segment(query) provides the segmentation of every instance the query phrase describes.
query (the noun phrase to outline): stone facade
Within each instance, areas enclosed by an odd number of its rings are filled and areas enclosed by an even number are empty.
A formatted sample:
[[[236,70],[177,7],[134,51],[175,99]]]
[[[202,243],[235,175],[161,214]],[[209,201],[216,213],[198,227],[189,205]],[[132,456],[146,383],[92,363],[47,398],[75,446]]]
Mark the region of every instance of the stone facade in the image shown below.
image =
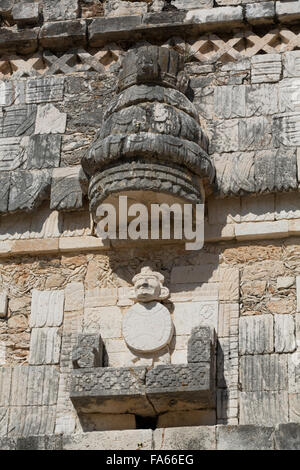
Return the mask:
[[[300,1],[204,0],[153,0],[135,1],[109,0],[2,0],[0,9],[0,449],[138,449],[242,449],[300,449],[300,213],[298,201],[300,178]],[[173,199],[181,188],[183,199],[205,202],[205,243],[200,252],[187,251],[180,240],[103,240],[97,236],[95,208],[103,196],[125,187],[145,193],[157,181]],[[147,265],[159,276],[164,293],[141,310],[132,292],[135,276]],[[131,339],[151,323],[135,323],[139,313],[152,310],[155,332],[135,347]],[[154,315],[154,308],[165,315],[165,323]],[[131,311],[137,314],[127,328],[126,320]],[[142,73],[152,62],[151,77]],[[134,151],[123,142],[137,141]],[[143,146],[137,139],[144,132]],[[166,335],[160,339],[160,327]]]

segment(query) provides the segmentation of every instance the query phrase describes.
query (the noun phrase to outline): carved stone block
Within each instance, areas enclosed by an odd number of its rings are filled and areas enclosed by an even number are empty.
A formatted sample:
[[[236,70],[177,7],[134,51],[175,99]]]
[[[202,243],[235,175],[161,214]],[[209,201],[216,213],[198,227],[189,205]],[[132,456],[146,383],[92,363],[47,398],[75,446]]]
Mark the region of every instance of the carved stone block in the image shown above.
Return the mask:
[[[21,210],[30,211],[37,207],[40,203],[48,197],[51,179],[51,173],[47,170],[30,171],[22,170],[17,170],[11,174],[11,179],[10,184],[11,184],[9,196],[8,210],[12,212],[14,211]]]
[[[191,335],[188,341],[188,345],[187,356],[188,363],[199,363],[205,362],[209,363],[213,360],[215,345],[214,330],[209,327],[197,327],[193,329]]]
[[[88,334],[79,334],[77,341],[77,346],[73,349],[72,356],[72,360],[74,368],[84,368],[101,367],[103,364],[103,343],[100,335]]]
[[[57,210],[68,210],[81,208],[83,203],[82,199],[82,192],[79,181],[79,167],[69,167],[67,168],[58,168],[54,169],[52,177],[51,193],[51,197],[50,208]]]
[[[101,413],[130,413],[148,416],[154,414],[153,408],[149,403],[145,393],[145,381],[146,369],[143,367],[125,368],[115,368],[105,367],[94,369],[75,369],[72,373],[72,377],[70,397],[77,411],[84,413],[91,413],[96,412]]]
[[[185,365],[160,365],[149,371],[146,377],[146,392],[157,413],[168,411],[208,408],[214,406],[213,381],[213,375],[209,363],[197,363]]]

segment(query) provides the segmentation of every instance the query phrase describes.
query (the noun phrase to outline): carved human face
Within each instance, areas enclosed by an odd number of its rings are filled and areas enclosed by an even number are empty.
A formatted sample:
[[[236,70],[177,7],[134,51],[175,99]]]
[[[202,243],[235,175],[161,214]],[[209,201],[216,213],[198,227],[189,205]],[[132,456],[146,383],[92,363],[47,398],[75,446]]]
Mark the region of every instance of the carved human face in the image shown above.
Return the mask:
[[[145,302],[153,300],[158,299],[160,295],[161,289],[160,283],[156,276],[146,275],[137,280],[134,287],[136,299],[139,301]]]

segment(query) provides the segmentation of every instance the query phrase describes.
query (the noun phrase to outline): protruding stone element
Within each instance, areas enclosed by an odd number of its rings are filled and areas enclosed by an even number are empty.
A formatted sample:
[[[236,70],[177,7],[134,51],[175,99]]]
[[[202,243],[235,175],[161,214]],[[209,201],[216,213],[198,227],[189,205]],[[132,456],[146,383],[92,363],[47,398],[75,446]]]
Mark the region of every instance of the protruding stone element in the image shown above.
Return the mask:
[[[72,357],[73,367],[77,369],[78,368],[86,368],[101,367],[103,364],[103,344],[102,339],[100,335],[88,334],[79,334],[77,341],[77,346],[73,350]]]
[[[32,292],[32,296],[31,313],[29,322],[29,326],[32,328],[52,327],[57,326],[61,326],[63,319],[64,295],[64,291],[60,290],[52,291],[39,291],[34,289]]]
[[[284,77],[300,77],[300,50],[295,50],[297,51],[290,51],[286,52],[283,56],[284,72]]]
[[[81,208],[83,203],[83,199],[82,192],[79,181],[79,175],[80,169],[79,165],[74,167],[55,168],[52,175],[51,194],[50,208],[54,210],[72,210]]]
[[[43,15],[45,21],[68,20],[77,18],[79,11],[79,4],[78,0],[43,0]]]
[[[124,57],[119,75],[118,94],[106,111],[104,121],[95,140],[81,162],[85,175],[81,178],[85,186],[89,179],[88,195],[90,202],[90,209],[96,223],[100,222],[103,215],[97,212],[97,208],[106,200],[112,198],[113,204],[117,194],[134,192],[134,199],[140,201],[142,196],[147,199],[148,204],[153,196],[156,202],[166,202],[166,198],[170,197],[180,203],[184,201],[199,202],[203,200],[202,178],[213,179],[214,171],[212,164],[207,154],[207,139],[200,126],[198,117],[194,107],[184,95],[188,91],[189,79],[184,71],[183,57],[172,49],[154,46],[144,46],[129,51]],[[90,28],[91,37],[95,23],[95,19]],[[107,24],[112,18],[105,18],[103,23]],[[136,17],[127,17],[134,21]]]
[[[8,296],[6,292],[1,292],[0,295],[0,318],[5,318],[7,315],[8,300]]]
[[[125,413],[130,413],[147,416],[154,414],[153,408],[149,403],[145,394],[145,378],[146,370],[144,367],[126,368],[119,368],[103,367],[105,368],[81,369],[75,369],[72,373],[72,380],[70,397],[78,412],[89,413],[95,412],[100,413],[112,413],[116,414]]]
[[[171,341],[173,334],[173,326],[170,314],[167,308],[155,300],[161,300],[166,299],[169,295],[169,290],[163,286],[164,276],[158,272],[154,272],[150,267],[144,267],[139,274],[135,275],[132,280],[134,287],[130,296],[137,303],[128,310],[123,318],[122,327],[123,336],[128,346],[134,351],[138,353],[151,353],[163,349]]]
[[[199,363],[206,362],[210,363],[214,360],[215,348],[215,332],[212,328],[206,327],[197,327],[192,330],[190,338],[188,341],[188,348],[187,357],[188,363]]]
[[[35,24],[38,22],[39,18],[39,4],[36,2],[20,2],[15,4],[12,10],[12,16],[16,23],[21,26],[29,24]]]
[[[262,2],[246,4],[246,18],[249,23],[254,25],[259,24],[273,23],[275,14],[275,6],[273,1],[265,1],[267,2]]]
[[[128,346],[137,353],[152,353],[164,348],[171,341],[173,334],[173,326],[170,314],[167,308],[158,302],[150,302],[146,303],[138,303],[131,307],[126,313],[123,319],[122,326],[122,330],[123,336]]]
[[[213,369],[209,363],[194,363],[186,365],[159,365],[147,373],[146,378],[146,392],[157,413],[168,411],[172,411],[207,408],[213,408],[215,404],[213,387],[214,379]]]
[[[39,105],[37,110],[37,114],[35,128],[35,134],[54,134],[59,133],[63,134],[66,130],[66,126],[67,114],[60,112],[53,104],[49,103],[45,105]]]
[[[239,346],[240,354],[257,354],[270,353],[274,350],[273,327],[273,315],[267,314],[263,315],[244,317],[240,317],[239,330]]]

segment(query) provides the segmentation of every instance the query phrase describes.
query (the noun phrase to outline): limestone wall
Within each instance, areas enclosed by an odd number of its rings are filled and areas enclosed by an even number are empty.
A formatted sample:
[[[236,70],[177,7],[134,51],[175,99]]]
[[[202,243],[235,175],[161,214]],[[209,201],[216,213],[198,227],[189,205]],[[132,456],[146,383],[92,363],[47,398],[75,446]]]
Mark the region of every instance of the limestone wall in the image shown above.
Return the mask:
[[[218,448],[255,445],[262,448],[285,448],[285,435],[298,436],[299,428],[289,423],[300,423],[300,229],[299,194],[300,12],[299,1],[282,2],[157,0],[141,2],[82,0],[23,2],[4,0],[0,7],[0,435],[0,448],[75,448],[84,445],[76,435],[84,432],[88,446],[97,437],[92,431],[127,430],[123,448],[136,448],[135,427],[149,427],[132,414],[78,416],[69,397],[72,364],[71,355],[79,333],[100,332],[105,345],[105,365],[111,367],[145,366],[151,368],[161,364],[187,364],[187,340],[193,326],[210,325],[217,333],[216,370],[216,404],[214,408],[180,412],[170,405],[169,412],[157,416],[157,431],[143,430],[143,447],[161,449],[161,429],[190,425],[186,446]],[[182,243],[107,241],[96,238],[87,202],[79,183],[80,160],[102,124],[104,110],[115,91],[122,56],[128,49],[146,44],[157,44],[176,50],[185,56],[185,69],[191,77],[189,95],[198,110],[201,124],[209,139],[209,153],[216,167],[216,184],[206,187],[205,245],[201,253],[186,252]],[[130,352],[122,337],[121,320],[132,303],[128,295],[132,278],[145,263],[163,274],[171,295],[166,303],[175,326],[175,335],[169,347],[151,359]],[[166,433],[164,448],[178,448],[184,431],[168,429]],[[106,439],[120,439],[118,432]]]

